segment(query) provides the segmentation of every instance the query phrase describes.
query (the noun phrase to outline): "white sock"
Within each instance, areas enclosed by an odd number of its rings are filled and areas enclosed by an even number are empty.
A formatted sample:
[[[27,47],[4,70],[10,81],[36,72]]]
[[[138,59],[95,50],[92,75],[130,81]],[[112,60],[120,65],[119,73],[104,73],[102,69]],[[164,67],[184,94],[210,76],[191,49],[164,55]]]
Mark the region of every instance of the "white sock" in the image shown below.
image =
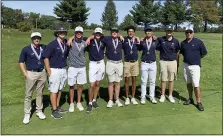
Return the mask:
[[[89,102],[89,105],[92,105],[92,102]]]
[[[96,102],[95,98],[94,100],[93,98],[93,102]]]

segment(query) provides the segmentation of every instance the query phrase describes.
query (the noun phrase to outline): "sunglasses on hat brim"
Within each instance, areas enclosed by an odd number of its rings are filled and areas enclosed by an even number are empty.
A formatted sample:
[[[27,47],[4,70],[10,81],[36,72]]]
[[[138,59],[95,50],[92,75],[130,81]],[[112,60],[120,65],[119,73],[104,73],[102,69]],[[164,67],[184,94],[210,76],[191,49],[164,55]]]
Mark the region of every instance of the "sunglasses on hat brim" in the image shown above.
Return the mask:
[[[83,32],[81,31],[76,31],[75,34],[78,34],[79,33],[83,34]]]
[[[190,33],[191,34],[194,32],[192,30],[188,30],[184,32],[187,34]]]
[[[35,36],[30,39],[34,40],[37,39],[41,40],[41,37],[37,36]]]

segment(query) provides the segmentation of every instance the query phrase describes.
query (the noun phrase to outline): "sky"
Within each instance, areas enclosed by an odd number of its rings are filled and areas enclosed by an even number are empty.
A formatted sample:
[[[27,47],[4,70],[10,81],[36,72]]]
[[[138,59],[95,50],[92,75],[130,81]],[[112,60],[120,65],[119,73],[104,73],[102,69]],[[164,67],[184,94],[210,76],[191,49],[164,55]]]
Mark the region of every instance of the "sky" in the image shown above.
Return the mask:
[[[3,1],[3,6],[4,4],[7,8],[8,7],[15,9],[22,9],[23,12],[33,12],[48,15],[56,16],[53,12],[53,10],[56,5],[56,3],[59,3],[59,1]],[[101,17],[105,7],[106,3],[106,1],[86,1],[86,6],[90,8],[90,12],[89,10],[90,15],[88,17],[88,21],[87,19],[88,24],[94,23],[99,24],[101,24]],[[120,24],[123,20],[126,15],[129,14],[129,10],[131,10],[133,5],[134,6],[137,2],[137,0],[135,1],[114,1],[116,8],[118,12],[118,24]]]

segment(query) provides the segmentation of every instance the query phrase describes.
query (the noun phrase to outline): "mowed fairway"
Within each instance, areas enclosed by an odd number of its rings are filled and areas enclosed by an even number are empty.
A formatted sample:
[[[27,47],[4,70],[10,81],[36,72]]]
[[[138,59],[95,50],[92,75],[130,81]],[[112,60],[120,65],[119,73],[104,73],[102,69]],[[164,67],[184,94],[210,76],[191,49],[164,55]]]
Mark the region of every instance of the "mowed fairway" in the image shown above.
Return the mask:
[[[2,30],[2,86],[1,90],[2,118],[1,122],[2,128],[2,134],[221,134],[222,132],[222,38],[221,34],[207,34],[199,33],[194,36],[201,39],[205,44],[209,54],[202,60],[201,77],[201,90],[202,100],[205,110],[204,112],[200,112],[193,106],[184,106],[183,103],[188,96],[186,90],[186,86],[182,76],[182,55],[180,59],[180,65],[178,79],[175,83],[174,91],[179,92],[182,98],[182,102],[178,105],[178,98],[175,98],[176,102],[175,104],[170,104],[167,99],[164,103],[159,103],[154,105],[147,101],[146,105],[133,105],[125,106],[120,108],[114,107],[110,109],[106,108],[108,96],[107,85],[107,81],[106,77],[101,83],[102,88],[100,90],[98,101],[100,108],[95,110],[91,114],[87,114],[85,111],[79,112],[75,106],[75,113],[65,113],[62,120],[54,120],[50,115],[51,113],[49,101],[49,92],[46,85],[44,92],[44,112],[47,116],[46,120],[39,120],[34,113],[29,124],[25,126],[22,122],[24,116],[23,107],[25,84],[23,75],[18,66],[18,58],[23,47],[30,44],[30,32],[24,33],[15,30]],[[53,32],[45,30],[41,32],[43,36],[41,43],[47,44],[54,39]],[[63,108],[68,108],[68,85],[63,91],[62,104]],[[82,103],[86,110],[87,89],[89,85],[85,85]],[[185,37],[184,33],[179,32],[174,34],[177,39],[181,42]],[[140,76],[137,77],[137,95],[140,96]],[[124,90],[123,88],[124,84],[122,81],[121,100],[124,104]],[[156,84],[157,88],[160,87],[159,75],[157,72],[157,80]],[[164,32],[155,32],[155,36],[161,36],[165,34]],[[144,36],[144,32],[136,32],[137,36],[142,37]],[[85,31],[84,35],[89,36],[93,31]],[[69,36],[73,35],[73,30],[69,30]],[[88,53],[86,53],[87,65],[88,67]],[[126,32],[121,32],[122,35],[126,35]],[[156,93],[159,97],[159,88]],[[110,34],[107,31],[105,35]],[[139,102],[139,97],[136,98]],[[157,57],[159,54],[157,51]],[[159,56],[157,60],[158,63]]]

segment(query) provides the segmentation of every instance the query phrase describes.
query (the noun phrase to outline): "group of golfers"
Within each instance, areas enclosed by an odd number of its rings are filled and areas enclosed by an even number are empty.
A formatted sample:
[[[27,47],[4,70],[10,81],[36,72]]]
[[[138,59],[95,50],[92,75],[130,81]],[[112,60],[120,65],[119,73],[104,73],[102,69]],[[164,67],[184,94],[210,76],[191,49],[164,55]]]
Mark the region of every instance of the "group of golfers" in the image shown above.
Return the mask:
[[[156,51],[160,51],[160,66],[159,77],[161,81],[161,94],[159,102],[164,102],[166,98],[165,93],[167,83],[169,90],[168,100],[172,103],[176,103],[173,96],[174,79],[176,81],[179,64],[179,55],[183,54],[183,76],[186,82],[189,98],[184,102],[184,106],[192,104],[196,106],[198,110],[203,111],[204,109],[201,103],[200,96],[200,74],[201,60],[207,53],[204,43],[199,39],[194,37],[194,30],[190,26],[185,29],[186,39],[180,43],[173,35],[173,26],[166,26],[166,35],[162,37],[157,37],[153,35],[153,28],[149,26],[144,27],[145,37],[141,38],[135,36],[135,26],[130,26],[126,28],[127,36],[120,36],[118,28],[111,28],[111,35],[105,37],[101,28],[96,28],[92,36],[88,37],[83,36],[84,32],[81,26],[76,27],[74,35],[68,39],[66,37],[68,30],[60,25],[56,30],[54,34],[56,38],[46,46],[40,43],[42,36],[38,31],[31,34],[31,44],[23,48],[19,60],[19,66],[25,77],[26,89],[25,94],[24,109],[25,115],[23,121],[24,125],[30,123],[31,105],[32,96],[35,89],[36,91],[36,114],[41,120],[46,118],[43,112],[43,92],[45,84],[48,79],[48,88],[50,92],[50,99],[52,108],[52,112],[51,116],[56,119],[62,119],[61,113],[74,112],[75,104],[79,111],[85,110],[81,103],[83,85],[87,83],[87,74],[89,79],[88,104],[86,111],[89,114],[93,108],[98,108],[97,98],[100,88],[100,81],[106,76],[108,79],[108,88],[109,100],[106,107],[111,108],[115,105],[119,107],[124,106],[119,99],[120,89],[120,83],[123,77],[125,78],[125,90],[126,94],[125,105],[133,104],[137,106],[138,103],[135,97],[136,87],[136,78],[139,74],[141,68],[141,98],[140,103],[146,104],[147,84],[149,80],[149,96],[151,103],[156,104],[157,102],[155,95],[156,76],[157,74]],[[61,92],[65,86],[68,81],[69,89],[69,110],[63,109],[60,104]],[[89,52],[89,72],[86,71],[86,65],[85,51]],[[141,67],[139,68],[139,59],[138,52],[142,50],[141,61]],[[77,89],[77,101],[74,105],[74,90]],[[132,81],[131,86],[131,98],[129,94],[129,82]],[[196,97],[196,105],[193,100],[193,90]],[[122,49],[124,52],[124,64],[122,60]],[[104,61],[104,55],[107,59],[106,65]],[[66,68],[68,63],[68,71]]]

